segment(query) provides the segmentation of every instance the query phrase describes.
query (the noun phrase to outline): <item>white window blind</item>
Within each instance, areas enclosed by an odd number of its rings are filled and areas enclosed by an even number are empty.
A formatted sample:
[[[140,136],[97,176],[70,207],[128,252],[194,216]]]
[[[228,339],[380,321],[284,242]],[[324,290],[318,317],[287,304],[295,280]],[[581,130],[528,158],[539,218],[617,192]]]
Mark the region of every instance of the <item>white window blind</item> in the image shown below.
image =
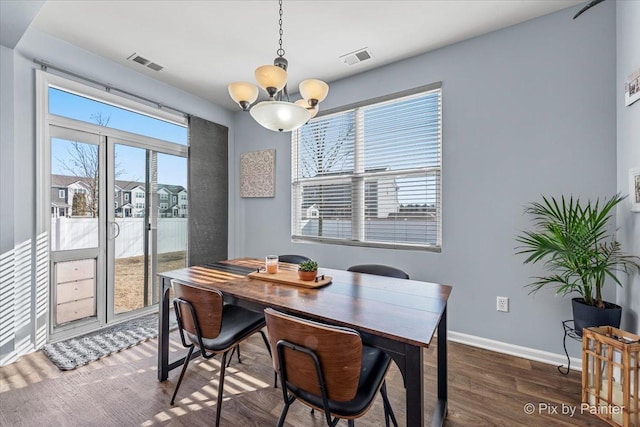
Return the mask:
[[[354,245],[439,250],[441,245],[441,139],[442,131],[441,108],[441,91],[438,83],[437,88],[362,105],[316,118],[292,133],[292,238],[302,240],[312,240]]]

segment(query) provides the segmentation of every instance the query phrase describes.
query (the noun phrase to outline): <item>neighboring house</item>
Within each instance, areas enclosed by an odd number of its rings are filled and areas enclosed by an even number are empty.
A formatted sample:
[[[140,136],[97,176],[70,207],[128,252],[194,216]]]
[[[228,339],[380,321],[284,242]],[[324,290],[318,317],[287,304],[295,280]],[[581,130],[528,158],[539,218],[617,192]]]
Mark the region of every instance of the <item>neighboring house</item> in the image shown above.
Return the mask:
[[[185,189],[181,189],[178,193],[178,217],[187,217],[188,211],[188,195],[186,190]]]
[[[367,218],[387,218],[398,213],[400,205],[398,199],[398,186],[394,177],[381,177],[377,179],[365,182],[365,210]]]
[[[68,190],[66,187],[52,186],[51,193],[51,214],[52,218],[66,217],[71,215],[70,209],[71,207],[67,202],[67,196]]]
[[[51,185],[52,189],[51,198],[51,213],[54,218],[60,217],[83,216],[91,216],[90,207],[92,202],[89,182],[89,178],[52,174],[51,177]],[[73,199],[76,194],[84,194],[84,203],[85,209],[82,211],[74,211],[73,203]]]
[[[117,180],[115,188],[115,217],[125,217],[144,216],[144,202],[143,200],[137,209],[136,206],[132,201],[133,197],[132,191],[137,188],[141,188],[144,195],[144,188],[141,183],[133,181],[127,181]],[[141,211],[143,215],[139,215]]]
[[[188,193],[184,187],[177,185],[172,185],[158,184],[158,197],[159,217],[164,218],[179,217],[183,218],[187,216],[188,208]]]
[[[316,204],[313,204],[306,209],[306,218],[309,219],[314,218],[318,218],[319,216],[319,210]]]
[[[303,199],[302,206],[306,214],[306,218],[347,218],[351,217],[352,201],[352,183],[342,184],[325,184],[305,185],[302,195]],[[398,187],[394,177],[379,177],[377,178],[368,178],[365,183],[365,209],[367,218],[387,218],[398,214],[400,206],[398,199]],[[386,171],[386,168],[367,169],[366,172],[377,172]],[[332,174],[323,174],[327,176]]]
[[[91,193],[87,178],[51,174],[52,185],[51,192],[51,214],[52,218],[78,216],[91,216],[90,211],[80,212],[73,212],[73,198],[75,194],[84,194],[87,207],[91,202]],[[140,182],[117,180],[114,189],[114,201],[115,217],[119,218],[136,217],[145,217],[146,195],[145,184]],[[183,186],[175,185],[158,184],[158,201],[159,218],[186,218],[188,213],[188,192]]]

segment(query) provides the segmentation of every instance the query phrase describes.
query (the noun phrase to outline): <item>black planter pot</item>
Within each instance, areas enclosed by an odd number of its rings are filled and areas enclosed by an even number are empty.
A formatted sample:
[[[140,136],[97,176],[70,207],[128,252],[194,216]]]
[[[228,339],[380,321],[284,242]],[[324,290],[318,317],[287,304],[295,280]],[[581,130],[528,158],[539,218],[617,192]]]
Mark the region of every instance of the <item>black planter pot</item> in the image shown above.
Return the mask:
[[[575,329],[578,335],[582,337],[582,332],[583,328],[595,326],[611,326],[619,328],[621,320],[621,316],[622,310],[621,306],[611,303],[605,301],[605,308],[600,308],[585,304],[584,298],[572,298],[573,317]]]

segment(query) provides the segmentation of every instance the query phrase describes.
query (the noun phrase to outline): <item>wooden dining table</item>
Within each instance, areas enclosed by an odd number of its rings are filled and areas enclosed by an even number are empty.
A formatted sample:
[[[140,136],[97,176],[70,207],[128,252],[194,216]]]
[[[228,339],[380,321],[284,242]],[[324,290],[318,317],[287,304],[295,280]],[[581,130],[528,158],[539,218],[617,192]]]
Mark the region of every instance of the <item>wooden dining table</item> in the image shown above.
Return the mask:
[[[447,412],[447,303],[452,287],[445,285],[420,281],[393,278],[326,268],[319,268],[319,274],[331,278],[331,284],[318,288],[306,288],[246,277],[248,273],[264,267],[264,261],[250,258],[240,258],[159,273],[162,289],[159,312],[158,365],[158,381],[167,380],[169,371],[183,364],[184,359],[169,361],[169,290],[173,279],[192,285],[220,289],[226,301],[260,311],[269,307],[314,320],[352,328],[358,331],[366,344],[380,348],[390,355],[402,374],[406,391],[406,426],[425,426],[424,401],[424,376],[423,349],[429,347],[437,331],[437,390],[437,399],[431,421],[432,426],[443,426]],[[296,270],[297,265],[280,263],[280,269]]]

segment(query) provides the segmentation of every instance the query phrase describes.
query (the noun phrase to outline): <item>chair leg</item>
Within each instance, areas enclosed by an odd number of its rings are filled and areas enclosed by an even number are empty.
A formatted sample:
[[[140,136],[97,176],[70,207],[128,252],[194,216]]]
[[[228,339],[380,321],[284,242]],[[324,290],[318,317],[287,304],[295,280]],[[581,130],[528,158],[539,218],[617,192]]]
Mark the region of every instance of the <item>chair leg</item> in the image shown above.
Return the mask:
[[[221,406],[223,398],[224,379],[226,367],[226,361],[229,350],[223,354],[221,363],[219,383],[218,387],[218,391],[216,411],[216,421],[215,426],[218,427],[220,422],[221,410]]]
[[[235,353],[236,349],[236,347],[233,347],[231,351],[229,357],[229,361],[227,363],[227,367],[229,366],[232,360],[233,354]]]
[[[284,423],[284,422],[290,405],[291,404],[285,401],[285,406],[284,406],[279,419],[278,422],[277,427],[282,427]]]
[[[386,387],[386,381],[383,381],[380,391],[383,399],[383,403],[385,418],[386,427],[390,426],[389,422],[389,418],[390,418],[394,426],[398,427],[398,424],[388,398]]]
[[[241,362],[240,349],[240,345],[238,344],[232,349],[229,355],[229,359],[227,363],[227,367],[229,367],[232,361],[233,354],[236,353],[237,353],[238,364],[239,363],[243,363]]]
[[[267,338],[263,330],[258,331],[261,335],[267,350],[270,356],[271,358],[272,356],[272,355],[269,343]],[[277,378],[278,380],[277,372],[274,371],[274,388],[278,389],[277,388]]]
[[[349,419],[348,422],[348,426],[350,427],[354,427],[355,425],[355,423],[353,419]]]
[[[189,362],[190,362],[192,353],[195,347],[194,345],[189,346],[189,350],[182,368],[181,373],[172,397],[170,404],[173,405],[179,388],[183,379],[185,373],[187,369]]]

